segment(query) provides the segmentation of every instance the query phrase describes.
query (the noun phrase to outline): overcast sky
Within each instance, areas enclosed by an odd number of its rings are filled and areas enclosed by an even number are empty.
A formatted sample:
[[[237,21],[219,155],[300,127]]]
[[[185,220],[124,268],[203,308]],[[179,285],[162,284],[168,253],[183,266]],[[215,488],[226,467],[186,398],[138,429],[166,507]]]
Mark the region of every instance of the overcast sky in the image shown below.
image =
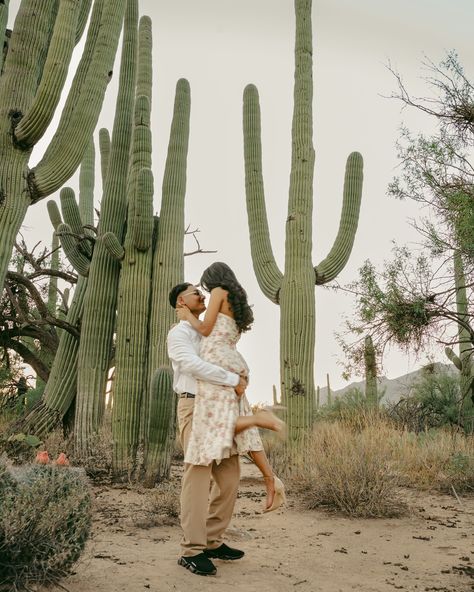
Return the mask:
[[[191,130],[188,160],[187,223],[199,229],[202,248],[219,250],[217,254],[186,258],[186,280],[197,283],[203,269],[217,259],[227,262],[235,271],[254,306],[255,328],[243,336],[240,347],[251,368],[250,401],[271,401],[272,384],[279,384],[279,309],[261,294],[252,269],[245,202],[242,124],[242,92],[247,83],[257,84],[261,98],[263,163],[269,222],[275,256],[283,269],[285,221],[287,210],[291,141],[290,134],[292,110],[294,17],[292,0],[140,0],[140,13],[152,16],[154,37],[153,156],[155,183],[155,210],[159,210],[161,187],[176,80],[185,76],[191,84]],[[365,163],[363,198],[358,232],[350,261],[338,280],[343,284],[356,278],[357,270],[368,257],[378,264],[390,256],[393,239],[400,245],[418,239],[409,225],[409,219],[421,215],[414,204],[398,202],[386,195],[387,185],[397,172],[395,144],[402,122],[415,131],[429,130],[430,120],[420,113],[403,110],[398,102],[383,97],[395,90],[395,80],[386,67],[389,61],[403,76],[408,88],[416,95],[427,95],[422,64],[424,55],[439,63],[449,49],[456,49],[469,77],[474,78],[473,42],[474,4],[467,0],[400,0],[393,2],[374,0],[313,0],[314,107],[314,143],[316,152],[313,237],[314,265],[326,256],[336,235],[340,213],[345,159],[353,149],[362,152]],[[329,372],[333,389],[345,386],[338,363],[342,355],[333,333],[342,330],[342,315],[351,313],[352,301],[347,295],[316,287],[317,338],[315,375],[317,384],[324,385]],[[23,229],[29,242],[44,239],[49,228],[45,201],[31,207]],[[392,350],[385,358],[385,374],[392,378],[411,371],[427,361],[425,356],[415,360]],[[116,87],[111,82],[99,126],[111,129]],[[38,161],[48,138],[36,148],[32,162]],[[20,1],[11,1],[12,18]],[[95,199],[100,200],[99,173]],[[69,184],[77,187],[76,177]],[[190,240],[187,249],[195,248]]]

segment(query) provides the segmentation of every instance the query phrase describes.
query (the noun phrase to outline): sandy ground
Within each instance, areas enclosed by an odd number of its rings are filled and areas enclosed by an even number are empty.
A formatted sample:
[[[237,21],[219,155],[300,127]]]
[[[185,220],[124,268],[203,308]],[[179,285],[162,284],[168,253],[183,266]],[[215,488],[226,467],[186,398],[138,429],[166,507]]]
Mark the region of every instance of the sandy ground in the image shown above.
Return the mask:
[[[455,497],[408,492],[411,513],[407,517],[396,519],[354,519],[301,509],[299,502],[290,496],[287,509],[267,514],[262,513],[264,493],[254,465],[243,465],[241,486],[234,519],[226,541],[231,545],[245,550],[246,554],[242,560],[231,562],[216,561],[217,575],[212,577],[197,576],[177,565],[180,535],[179,525],[166,525],[144,528],[136,518],[146,504],[147,494],[136,490],[101,487],[95,488],[95,514],[93,534],[82,559],[71,576],[62,582],[69,592],[142,592],[195,592],[199,591],[270,592],[347,592],[351,591],[382,592],[397,590],[412,591],[464,592],[474,590],[474,497],[463,497],[460,504]]]

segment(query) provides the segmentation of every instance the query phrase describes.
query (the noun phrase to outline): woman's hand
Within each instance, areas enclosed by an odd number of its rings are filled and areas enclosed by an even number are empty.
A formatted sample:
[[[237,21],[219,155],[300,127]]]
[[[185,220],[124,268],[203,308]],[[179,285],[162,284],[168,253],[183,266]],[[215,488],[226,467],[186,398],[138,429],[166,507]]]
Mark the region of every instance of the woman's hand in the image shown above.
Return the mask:
[[[176,313],[178,320],[189,320],[190,316],[192,316],[192,314],[190,310],[185,304],[180,304],[182,305],[177,305],[176,309]]]

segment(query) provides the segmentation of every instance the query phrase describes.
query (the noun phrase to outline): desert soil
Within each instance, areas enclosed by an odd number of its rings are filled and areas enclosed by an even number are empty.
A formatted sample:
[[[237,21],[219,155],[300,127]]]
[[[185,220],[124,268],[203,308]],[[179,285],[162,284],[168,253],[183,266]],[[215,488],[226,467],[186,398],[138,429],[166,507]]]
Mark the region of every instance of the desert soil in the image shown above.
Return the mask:
[[[266,514],[262,513],[264,497],[263,487],[254,466],[243,463],[241,486],[234,519],[227,533],[228,544],[245,550],[245,558],[234,562],[216,561],[218,575],[211,577],[197,576],[177,565],[181,532],[178,524],[169,524],[164,518],[159,526],[150,526],[143,512],[147,505],[147,493],[132,488],[94,487],[95,515],[92,535],[82,559],[71,576],[62,583],[69,592],[195,592],[199,591],[268,592],[345,592],[354,591],[375,592],[412,591],[465,592],[474,590],[474,497],[462,497],[459,502],[454,496],[422,493],[405,492],[411,511],[406,517],[394,519],[355,519],[302,508],[300,501],[290,495],[286,509]],[[179,469],[174,479],[179,483]]]

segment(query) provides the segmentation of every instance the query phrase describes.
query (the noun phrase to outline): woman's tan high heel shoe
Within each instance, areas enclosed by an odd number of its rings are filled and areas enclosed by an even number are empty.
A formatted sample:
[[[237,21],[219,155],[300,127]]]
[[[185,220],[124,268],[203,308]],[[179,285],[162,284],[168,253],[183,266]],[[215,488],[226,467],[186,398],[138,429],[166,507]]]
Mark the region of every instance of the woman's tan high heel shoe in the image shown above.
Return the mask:
[[[263,513],[266,513],[277,509],[285,503],[286,503],[286,497],[285,490],[284,486],[282,482],[278,477],[274,476],[267,476],[269,477],[264,476],[264,480],[268,481],[269,480],[273,479],[275,491],[274,496],[272,503],[270,507],[265,509]]]

